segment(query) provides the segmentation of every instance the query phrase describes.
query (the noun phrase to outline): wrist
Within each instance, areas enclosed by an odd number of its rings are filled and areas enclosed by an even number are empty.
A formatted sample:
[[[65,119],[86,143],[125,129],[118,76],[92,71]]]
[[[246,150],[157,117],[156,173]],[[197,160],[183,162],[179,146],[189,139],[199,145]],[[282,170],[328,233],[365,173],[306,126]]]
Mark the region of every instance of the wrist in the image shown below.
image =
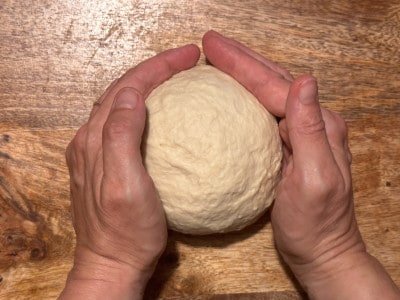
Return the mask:
[[[316,258],[308,262],[303,263],[291,264],[290,266],[296,277],[306,290],[307,291],[315,285],[322,285],[328,282],[330,282],[341,274],[346,274],[351,270],[357,267],[361,261],[365,260],[365,257],[368,256],[364,243],[360,243],[349,248],[337,249],[332,249],[320,255]]]
[[[85,251],[81,251],[76,253],[73,267],[68,276],[66,286],[59,299],[142,299],[146,285],[152,274],[155,266],[147,268],[136,268],[114,260],[92,253],[85,253]]]
[[[400,295],[398,289],[382,266],[375,257],[371,256],[364,250],[359,252],[352,252],[331,261],[324,266],[317,269],[304,276],[300,280],[310,299],[363,299],[367,300],[371,299],[397,299]]]

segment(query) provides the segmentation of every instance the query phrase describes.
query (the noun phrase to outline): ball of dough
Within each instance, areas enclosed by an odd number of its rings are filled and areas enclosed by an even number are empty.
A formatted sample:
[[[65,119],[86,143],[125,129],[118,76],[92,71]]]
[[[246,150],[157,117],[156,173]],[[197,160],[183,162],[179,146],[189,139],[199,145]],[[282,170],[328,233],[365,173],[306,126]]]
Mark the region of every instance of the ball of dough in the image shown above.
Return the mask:
[[[209,234],[239,230],[257,220],[274,200],[276,186],[280,176],[281,150],[281,143],[276,119],[261,105],[253,95],[231,77],[211,66],[198,66],[189,70],[181,72],[162,84],[151,93],[146,101],[148,113],[148,123],[143,144],[143,154],[146,169],[152,178],[158,191],[163,204],[170,229],[189,234]]]

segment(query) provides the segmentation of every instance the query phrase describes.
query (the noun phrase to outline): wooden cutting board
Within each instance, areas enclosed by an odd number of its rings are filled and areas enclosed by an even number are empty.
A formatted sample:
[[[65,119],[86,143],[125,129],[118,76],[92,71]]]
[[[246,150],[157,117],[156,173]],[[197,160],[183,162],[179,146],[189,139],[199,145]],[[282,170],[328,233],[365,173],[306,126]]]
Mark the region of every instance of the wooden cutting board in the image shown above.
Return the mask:
[[[4,0],[0,3],[0,199],[0,299],[55,299],[62,289],[73,259],[74,235],[69,212],[69,180],[64,158],[65,148],[77,129],[85,122],[92,104],[112,80],[130,67],[160,51],[188,43],[201,44],[201,36],[210,28],[237,39],[287,68],[296,76],[305,73],[311,73],[319,79],[321,101],[325,106],[342,114],[348,123],[350,143],[353,154],[354,195],[358,222],[370,252],[382,262],[396,283],[400,285],[400,117],[400,52],[400,3],[396,0],[362,0],[352,3],[348,1],[238,1],[234,0],[124,1],[59,1],[43,0],[27,2]],[[207,237],[191,237],[171,232],[167,248],[147,289],[146,299],[302,299],[304,295],[288,269],[280,259],[275,250],[268,213],[255,224],[239,233]]]

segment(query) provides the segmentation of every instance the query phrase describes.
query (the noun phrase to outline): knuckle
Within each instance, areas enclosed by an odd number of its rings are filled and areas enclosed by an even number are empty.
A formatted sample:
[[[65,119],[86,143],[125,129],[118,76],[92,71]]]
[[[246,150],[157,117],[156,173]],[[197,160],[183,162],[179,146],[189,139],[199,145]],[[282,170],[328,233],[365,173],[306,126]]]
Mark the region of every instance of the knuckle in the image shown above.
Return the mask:
[[[79,128],[73,140],[71,141],[70,146],[71,149],[81,150],[85,149],[88,133],[88,125],[86,124]]]
[[[293,128],[291,129],[294,130],[298,133],[302,135],[313,135],[317,133],[325,132],[326,128],[326,126],[325,122],[320,116],[316,116],[312,115],[313,116],[309,116],[299,124],[300,125]]]
[[[114,215],[119,212],[126,210],[125,206],[126,204],[126,197],[124,197],[119,193],[115,193],[108,199],[104,201],[102,206],[105,213],[109,215]]]
[[[348,128],[346,123],[344,119],[337,113],[330,111],[329,110],[329,114],[325,117],[327,125],[326,127],[327,135],[331,137],[334,137],[339,143],[340,141],[340,146],[347,145]]]
[[[344,183],[343,178],[340,173],[330,168],[324,168],[313,171],[310,175],[310,172],[303,174],[297,178],[301,181],[300,184],[303,188],[303,193],[310,195],[310,199],[315,199],[315,201],[319,202],[324,199],[331,199],[344,190]]]
[[[279,86],[276,84],[274,84],[274,80],[275,82],[278,80],[282,80],[283,76],[279,74],[278,77],[272,77],[264,73],[262,73],[259,79],[254,82],[254,87],[252,88],[257,96],[258,95],[262,95],[267,88],[271,95],[275,95],[275,94],[279,93]]]
[[[130,210],[136,207],[143,202],[147,195],[149,195],[154,189],[153,182],[149,176],[143,176],[138,174],[136,179],[132,182],[126,182],[123,180],[119,180],[114,178],[103,181],[103,186],[102,207],[103,213],[109,215],[113,215]]]
[[[131,131],[131,123],[129,119],[125,118],[119,118],[113,117],[108,119],[103,128],[103,133],[106,139],[117,139],[122,136],[123,136]]]
[[[87,123],[78,130],[75,136],[68,145],[66,149],[65,154],[67,164],[70,175],[70,186],[72,190],[77,190],[81,189],[84,185],[84,179],[83,172],[84,164],[82,166],[84,154],[86,150],[87,130]]]
[[[70,187],[73,200],[74,199],[78,198],[77,197],[76,195],[72,195],[74,194],[78,191],[82,191],[83,190],[85,186],[85,182],[83,174],[79,173],[75,170],[72,170],[72,173],[70,177]]]
[[[74,137],[69,143],[65,151],[65,156],[67,164],[70,167],[79,155],[80,156],[84,152],[86,147],[87,133],[87,124],[86,124],[79,128]]]
[[[347,135],[348,130],[347,123],[345,121],[338,113],[332,112],[334,120],[334,122],[338,131],[343,135]]]
[[[353,158],[353,156],[350,150],[348,150],[347,153],[347,157],[349,164],[352,164]]]
[[[109,192],[105,192],[103,195],[101,208],[104,214],[107,215],[114,216],[129,209],[129,205],[131,202],[132,195],[129,195],[128,190],[122,187],[114,186],[114,188],[109,187]]]

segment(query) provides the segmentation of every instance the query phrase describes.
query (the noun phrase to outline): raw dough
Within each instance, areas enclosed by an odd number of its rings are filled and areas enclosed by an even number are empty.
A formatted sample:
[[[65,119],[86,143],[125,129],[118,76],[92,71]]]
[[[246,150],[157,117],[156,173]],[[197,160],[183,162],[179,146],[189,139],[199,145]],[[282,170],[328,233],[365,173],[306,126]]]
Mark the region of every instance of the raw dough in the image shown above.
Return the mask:
[[[275,188],[279,179],[281,158],[281,145],[276,119],[259,103],[255,97],[231,77],[211,66],[198,66],[189,70],[181,72],[162,84],[151,93],[146,101],[148,112],[148,121],[146,136],[143,142],[143,152],[146,169],[154,181],[165,210],[169,227],[174,230],[191,234],[206,234],[239,230],[257,220],[274,200]]]

